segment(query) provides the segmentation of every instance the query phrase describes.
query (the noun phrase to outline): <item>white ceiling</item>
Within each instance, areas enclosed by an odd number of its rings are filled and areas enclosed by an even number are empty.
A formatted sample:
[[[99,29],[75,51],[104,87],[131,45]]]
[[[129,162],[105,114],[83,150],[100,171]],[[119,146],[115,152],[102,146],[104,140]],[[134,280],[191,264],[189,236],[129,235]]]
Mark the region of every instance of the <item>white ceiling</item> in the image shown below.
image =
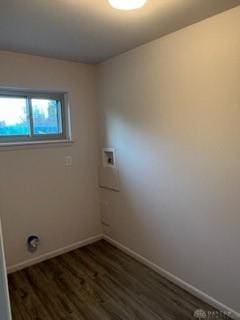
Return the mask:
[[[141,9],[127,12],[116,10],[109,6],[107,0],[0,0],[0,49],[14,51],[91,63],[97,63],[116,55],[174,31],[240,4],[239,0],[148,0],[147,5]]]

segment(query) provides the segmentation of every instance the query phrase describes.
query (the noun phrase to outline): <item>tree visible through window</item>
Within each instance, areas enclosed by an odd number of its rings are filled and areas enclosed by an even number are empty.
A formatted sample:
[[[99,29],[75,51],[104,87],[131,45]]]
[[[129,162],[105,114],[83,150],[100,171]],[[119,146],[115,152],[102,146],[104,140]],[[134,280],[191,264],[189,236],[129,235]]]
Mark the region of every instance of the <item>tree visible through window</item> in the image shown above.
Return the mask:
[[[33,121],[34,134],[57,134],[62,133],[61,105],[60,102],[56,100],[42,99],[32,99],[31,101],[32,105]]]
[[[0,92],[0,143],[3,142],[26,141],[60,139],[66,139],[66,116],[63,95],[39,94],[40,95],[29,93],[30,94],[24,93],[4,94]]]

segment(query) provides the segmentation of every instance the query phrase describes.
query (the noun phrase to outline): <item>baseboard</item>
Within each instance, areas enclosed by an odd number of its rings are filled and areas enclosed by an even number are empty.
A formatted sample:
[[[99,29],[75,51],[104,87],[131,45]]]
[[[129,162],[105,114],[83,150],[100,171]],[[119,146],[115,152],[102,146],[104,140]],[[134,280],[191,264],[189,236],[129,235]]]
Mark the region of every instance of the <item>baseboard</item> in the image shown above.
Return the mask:
[[[64,247],[41,255],[31,259],[29,259],[20,263],[7,267],[7,271],[9,274],[20,270],[33,265],[52,258],[63,254],[77,249],[100,240],[103,238],[103,234],[99,234],[99,235],[88,238],[83,240]]]
[[[227,313],[229,317],[236,320],[240,318],[240,313],[239,313],[231,308],[220,302],[198,289],[167,271],[145,258],[132,250],[123,245],[117,241],[109,237],[110,236],[103,235],[103,239],[107,241],[130,256],[147,266],[165,278],[169,280],[198,298],[212,306],[218,310],[222,312]]]

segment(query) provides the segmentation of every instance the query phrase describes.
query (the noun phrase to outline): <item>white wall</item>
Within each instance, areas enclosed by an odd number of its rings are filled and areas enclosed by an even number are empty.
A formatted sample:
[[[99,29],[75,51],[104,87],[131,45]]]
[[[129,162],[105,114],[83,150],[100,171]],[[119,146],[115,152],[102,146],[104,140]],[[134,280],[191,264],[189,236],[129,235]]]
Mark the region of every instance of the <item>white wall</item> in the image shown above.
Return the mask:
[[[7,282],[7,278],[6,265],[4,252],[3,247],[3,241],[2,234],[1,221],[0,223],[0,308],[1,320],[11,320],[11,316],[9,296]]]
[[[0,52],[0,86],[15,87],[34,89],[65,91],[69,92],[74,144],[70,145],[44,147],[40,148],[23,148],[16,150],[0,151],[0,214],[2,220],[7,262],[8,267],[23,262],[30,258],[56,250],[101,233],[98,202],[96,158],[97,154],[97,142],[95,100],[95,71],[93,66],[25,55],[4,52]],[[25,242],[26,236],[31,233],[37,233],[41,238],[40,250],[33,256],[27,252]],[[73,159],[72,169],[64,166],[64,155],[71,155]]]
[[[240,43],[239,39],[240,21],[240,6],[229,11],[201,22],[114,58],[99,66],[98,82],[99,88],[100,117],[102,125],[102,147],[113,147],[117,150],[121,184],[121,193],[101,190],[102,201],[110,205],[102,210],[109,210],[112,230],[106,231],[116,240],[228,306],[240,311],[239,265],[240,261],[240,138]]]

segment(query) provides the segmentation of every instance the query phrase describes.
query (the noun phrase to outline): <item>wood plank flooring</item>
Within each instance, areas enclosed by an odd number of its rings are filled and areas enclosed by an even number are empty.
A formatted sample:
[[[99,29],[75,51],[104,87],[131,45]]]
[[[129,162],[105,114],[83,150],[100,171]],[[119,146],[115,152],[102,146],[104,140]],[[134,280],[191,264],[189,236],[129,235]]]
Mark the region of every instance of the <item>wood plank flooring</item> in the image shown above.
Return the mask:
[[[96,243],[63,255],[15,273],[9,276],[9,286],[13,317],[13,320],[131,320],[178,320],[197,319],[193,316],[195,309],[213,310],[213,308],[194,297],[114,247],[102,240]]]

